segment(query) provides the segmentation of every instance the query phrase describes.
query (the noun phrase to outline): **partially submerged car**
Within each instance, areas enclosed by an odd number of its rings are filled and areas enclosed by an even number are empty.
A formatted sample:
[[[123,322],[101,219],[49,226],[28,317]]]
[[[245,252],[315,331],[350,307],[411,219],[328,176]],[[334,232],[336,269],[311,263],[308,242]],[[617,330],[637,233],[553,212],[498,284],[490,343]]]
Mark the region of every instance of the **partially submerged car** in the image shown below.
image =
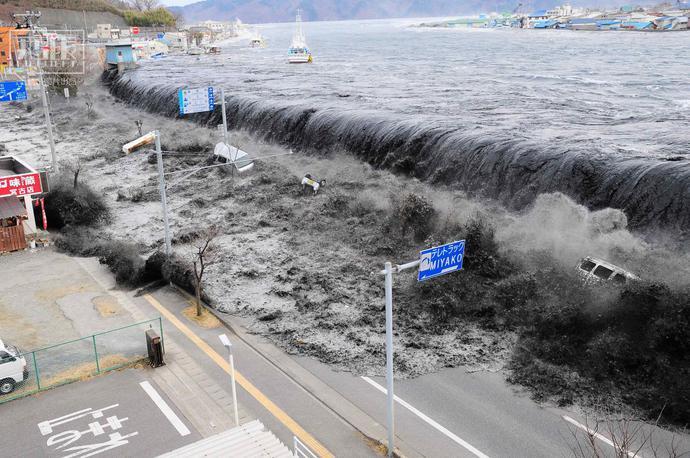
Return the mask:
[[[214,160],[223,163],[230,163],[234,165],[238,172],[242,173],[251,170],[254,166],[254,162],[246,152],[236,147],[222,143],[218,143],[214,150]]]
[[[591,283],[610,282],[615,284],[624,285],[632,281],[638,281],[641,279],[634,274],[622,268],[603,260],[587,256],[578,263],[578,272],[586,283]]]

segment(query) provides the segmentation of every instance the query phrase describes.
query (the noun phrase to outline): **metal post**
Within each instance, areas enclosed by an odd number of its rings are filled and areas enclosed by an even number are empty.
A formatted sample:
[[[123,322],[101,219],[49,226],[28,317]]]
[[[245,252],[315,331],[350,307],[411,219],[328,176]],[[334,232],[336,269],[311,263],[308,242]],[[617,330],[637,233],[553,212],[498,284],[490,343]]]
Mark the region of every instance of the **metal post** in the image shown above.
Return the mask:
[[[96,336],[92,334],[92,338],[95,356],[96,362],[97,373],[100,373],[100,367],[98,353],[96,343]]]
[[[50,115],[50,111],[41,65],[41,58],[40,53],[36,60],[36,64],[38,72],[40,87],[43,108],[48,134],[49,144],[51,152],[52,162],[52,166],[55,173],[59,173],[59,167],[57,162],[55,146],[52,127],[52,123]],[[34,47],[34,25],[31,17],[29,20],[29,24],[31,31],[31,37],[30,44],[31,48]],[[33,52],[32,48],[29,55]]]
[[[160,134],[158,130],[154,131],[158,170],[159,176],[159,185],[165,230],[165,241],[166,255],[170,257],[171,251],[171,246],[170,229],[168,216],[166,192],[165,179],[164,175],[162,153],[160,139]]]
[[[37,362],[36,357],[36,353],[35,350],[32,354],[33,362],[36,380],[37,382],[37,390],[40,391],[41,389],[40,380],[40,376]]]
[[[229,359],[231,374],[231,381],[233,402],[235,423],[237,427],[240,425],[239,420],[237,399],[235,377],[234,360],[231,347],[228,347],[229,353]]]
[[[162,321],[162,317],[159,317],[158,319],[159,323],[160,335],[161,342],[161,346],[163,350],[163,352],[165,352],[165,348],[163,332]]]
[[[227,125],[226,110],[224,90],[222,87],[220,91],[221,101],[222,116],[223,124],[223,140],[224,144],[228,145],[228,138]]]
[[[386,321],[385,325],[386,333],[386,370],[387,392],[387,420],[388,442],[388,457],[392,457],[394,449],[394,403],[393,370],[393,334],[392,291],[393,271],[391,262],[386,262],[385,265],[385,317]]]

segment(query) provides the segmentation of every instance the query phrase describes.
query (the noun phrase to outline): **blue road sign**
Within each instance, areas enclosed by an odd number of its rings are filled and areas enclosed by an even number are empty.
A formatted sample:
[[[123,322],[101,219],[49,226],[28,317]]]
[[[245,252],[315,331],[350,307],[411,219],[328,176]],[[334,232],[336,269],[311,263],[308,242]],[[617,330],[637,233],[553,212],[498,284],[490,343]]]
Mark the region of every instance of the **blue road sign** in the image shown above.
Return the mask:
[[[0,81],[0,102],[5,102],[20,101],[27,100],[28,96],[26,88],[26,83],[23,81]]]
[[[437,247],[431,248],[420,252],[420,263],[418,273],[418,281],[421,281],[451,272],[462,269],[463,260],[465,248],[465,240],[460,240]]]
[[[180,115],[209,111],[213,111],[215,107],[215,103],[213,87],[201,87],[203,88],[185,89],[179,89],[178,93],[179,111]]]

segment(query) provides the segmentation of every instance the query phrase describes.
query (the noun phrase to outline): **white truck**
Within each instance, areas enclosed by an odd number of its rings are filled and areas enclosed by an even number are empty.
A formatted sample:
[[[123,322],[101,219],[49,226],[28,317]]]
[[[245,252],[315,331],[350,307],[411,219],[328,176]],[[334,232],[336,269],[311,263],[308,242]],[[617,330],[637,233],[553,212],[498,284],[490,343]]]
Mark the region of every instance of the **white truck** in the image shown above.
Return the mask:
[[[5,395],[11,393],[17,385],[23,383],[28,377],[28,370],[25,358],[21,354],[17,348],[11,345],[7,345],[0,339],[0,395]]]

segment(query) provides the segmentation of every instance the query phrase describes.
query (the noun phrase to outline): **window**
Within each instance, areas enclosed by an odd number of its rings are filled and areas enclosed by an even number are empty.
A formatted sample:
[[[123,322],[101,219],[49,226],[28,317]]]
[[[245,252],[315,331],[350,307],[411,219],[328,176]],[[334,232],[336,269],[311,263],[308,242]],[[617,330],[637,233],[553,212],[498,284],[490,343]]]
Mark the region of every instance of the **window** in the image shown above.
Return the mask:
[[[600,265],[594,270],[593,274],[599,278],[606,280],[610,277],[613,272],[612,270],[605,267],[601,265]]]
[[[15,360],[9,353],[2,351],[0,351],[0,364],[1,364],[13,361]]]
[[[619,273],[617,273],[612,277],[612,281],[618,284],[625,284],[627,280],[627,278],[623,275]]]
[[[587,260],[585,260],[581,263],[580,268],[580,269],[585,270],[583,271],[589,272],[593,269],[596,264],[594,262]]]

